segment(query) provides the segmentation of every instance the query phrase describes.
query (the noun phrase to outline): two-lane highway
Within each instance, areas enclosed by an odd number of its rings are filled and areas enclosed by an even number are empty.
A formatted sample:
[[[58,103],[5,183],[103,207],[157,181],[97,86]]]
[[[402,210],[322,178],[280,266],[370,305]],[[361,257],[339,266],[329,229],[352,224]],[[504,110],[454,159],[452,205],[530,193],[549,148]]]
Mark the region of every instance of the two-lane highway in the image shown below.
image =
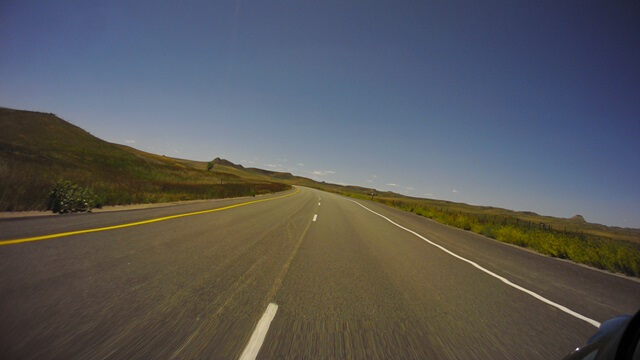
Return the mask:
[[[0,221],[0,267],[0,358],[40,359],[47,358],[229,358],[357,358],[560,358],[587,339],[597,328],[575,314],[598,323],[621,313],[634,313],[640,306],[640,282],[552,259],[371,202],[350,199],[312,189],[299,188],[291,192],[253,199],[236,199],[144,210]],[[1,241],[93,229],[99,231],[11,244]]]
[[[268,303],[285,265],[302,239],[315,209],[315,197],[306,191],[291,196],[216,212],[179,218],[143,225],[0,247],[0,324],[0,358],[211,358],[234,358],[239,355],[255,324]],[[203,210],[205,203],[168,209],[61,217],[57,220],[84,228],[77,218],[84,217],[95,226],[111,225],[118,220],[123,224],[128,216],[140,221]],[[45,229],[40,225],[50,226],[50,218],[0,222],[1,232],[15,234],[21,227],[30,236]],[[217,208],[222,208],[248,200],[210,203]]]

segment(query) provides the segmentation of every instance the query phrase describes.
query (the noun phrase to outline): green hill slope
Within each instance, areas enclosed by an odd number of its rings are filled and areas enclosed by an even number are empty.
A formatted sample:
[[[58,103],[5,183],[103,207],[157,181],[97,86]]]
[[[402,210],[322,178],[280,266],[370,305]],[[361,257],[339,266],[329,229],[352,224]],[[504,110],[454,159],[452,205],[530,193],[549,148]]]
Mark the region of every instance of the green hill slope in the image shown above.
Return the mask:
[[[99,198],[102,205],[158,202],[240,196],[285,190],[291,186],[282,183],[236,173],[226,172],[221,168],[208,171],[196,162],[183,161],[147,153],[125,146],[108,143],[69,123],[52,114],[0,108],[0,197],[0,211],[33,210],[46,210],[48,196],[57,180],[67,180],[92,190]]]

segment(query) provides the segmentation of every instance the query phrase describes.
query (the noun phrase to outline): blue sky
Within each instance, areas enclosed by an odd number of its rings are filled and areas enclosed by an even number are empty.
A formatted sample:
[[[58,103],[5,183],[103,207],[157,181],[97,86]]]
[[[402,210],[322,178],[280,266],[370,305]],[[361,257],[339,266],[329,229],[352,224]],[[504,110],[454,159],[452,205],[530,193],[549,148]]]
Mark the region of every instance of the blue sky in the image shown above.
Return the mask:
[[[99,3],[82,1],[4,1],[0,3],[0,106],[52,112],[106,140],[165,155],[200,160],[222,157],[244,165],[284,171],[325,181],[366,186],[410,195],[533,211],[563,218],[580,213],[590,222],[640,228],[640,4],[636,1],[445,1],[441,2],[347,1],[112,1]]]

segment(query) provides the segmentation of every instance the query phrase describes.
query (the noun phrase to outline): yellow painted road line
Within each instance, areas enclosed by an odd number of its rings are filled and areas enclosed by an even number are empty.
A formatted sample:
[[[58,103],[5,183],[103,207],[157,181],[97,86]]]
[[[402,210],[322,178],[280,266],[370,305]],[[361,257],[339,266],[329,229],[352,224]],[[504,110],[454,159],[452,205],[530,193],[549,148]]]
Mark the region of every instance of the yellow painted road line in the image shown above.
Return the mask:
[[[293,195],[301,191],[297,188],[296,191],[285,195],[272,198],[257,200],[236,204],[214,209],[199,211],[162,217],[136,222],[104,227],[53,234],[17,239],[0,241],[0,246],[45,240],[69,236],[97,232],[106,231],[130,227],[142,225],[164,221],[178,218],[216,212],[244,206],[252,204],[280,199]]]

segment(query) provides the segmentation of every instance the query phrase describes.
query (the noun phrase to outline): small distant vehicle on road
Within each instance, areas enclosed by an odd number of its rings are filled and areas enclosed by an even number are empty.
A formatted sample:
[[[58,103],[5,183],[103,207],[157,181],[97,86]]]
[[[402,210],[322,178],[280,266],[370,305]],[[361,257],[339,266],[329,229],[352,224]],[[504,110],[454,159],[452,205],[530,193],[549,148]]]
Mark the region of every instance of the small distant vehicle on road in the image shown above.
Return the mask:
[[[634,316],[626,315],[615,317],[604,322],[593,336],[587,340],[586,345],[575,350],[564,358],[564,360],[598,360],[603,359],[640,360],[640,309]]]

